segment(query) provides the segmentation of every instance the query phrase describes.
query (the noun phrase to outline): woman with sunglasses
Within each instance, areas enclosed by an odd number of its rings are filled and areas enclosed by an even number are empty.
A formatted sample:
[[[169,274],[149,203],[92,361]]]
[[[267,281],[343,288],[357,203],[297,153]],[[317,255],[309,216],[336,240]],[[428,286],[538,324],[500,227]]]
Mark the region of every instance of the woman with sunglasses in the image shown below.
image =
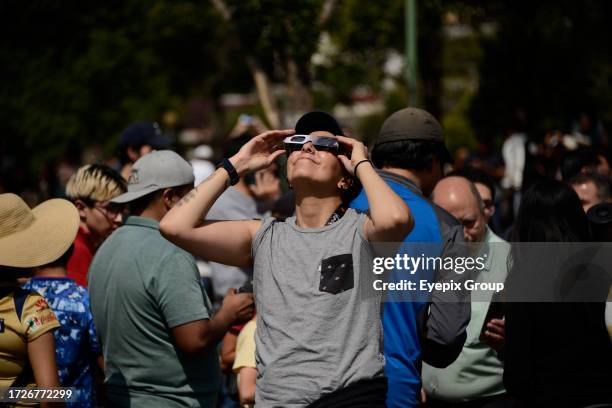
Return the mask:
[[[301,117],[294,130],[270,131],[256,136],[235,155],[223,161],[223,166],[191,192],[167,214],[160,224],[161,233],[168,239],[199,257],[226,264],[253,267],[255,299],[258,312],[256,333],[257,377],[256,405],[268,407],[353,407],[357,406],[384,407],[386,392],[380,311],[381,293],[373,293],[371,280],[372,242],[401,242],[414,225],[409,209],[378,175],[367,158],[367,149],[361,142],[342,136],[336,120],[324,112],[312,112]],[[241,175],[265,168],[285,152],[287,156],[287,178],[296,195],[295,215],[282,222],[273,219],[245,221],[201,221],[220,194]],[[369,200],[371,210],[367,215],[343,206],[343,198],[354,178],[361,182]]]

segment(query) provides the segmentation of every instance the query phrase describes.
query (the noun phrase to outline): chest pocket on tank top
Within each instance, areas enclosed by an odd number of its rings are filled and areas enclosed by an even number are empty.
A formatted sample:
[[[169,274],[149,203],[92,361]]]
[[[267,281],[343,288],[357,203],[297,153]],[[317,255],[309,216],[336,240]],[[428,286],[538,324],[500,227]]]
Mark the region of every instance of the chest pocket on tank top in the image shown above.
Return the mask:
[[[322,260],[320,267],[320,280],[319,291],[333,294],[337,294],[353,288],[354,286],[354,278],[352,254],[343,254],[327,258]]]

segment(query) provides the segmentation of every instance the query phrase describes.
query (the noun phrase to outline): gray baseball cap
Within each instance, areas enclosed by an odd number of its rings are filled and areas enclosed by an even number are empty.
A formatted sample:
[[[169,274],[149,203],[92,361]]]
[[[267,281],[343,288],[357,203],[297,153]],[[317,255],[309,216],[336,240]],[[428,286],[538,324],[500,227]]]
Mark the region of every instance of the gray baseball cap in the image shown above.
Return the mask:
[[[389,116],[382,125],[379,135],[375,142],[375,146],[385,143],[392,142],[409,140],[414,141],[427,141],[441,144],[443,146],[444,158],[445,161],[452,162],[452,158],[444,144],[444,140],[443,131],[441,126],[434,116],[422,109],[409,107],[398,111]]]
[[[111,200],[111,202],[120,204],[130,202],[158,190],[171,187],[176,187],[189,184],[193,185],[195,179],[191,165],[175,152],[168,150],[163,150],[150,153],[142,157],[135,162],[132,168],[128,181],[128,191],[125,193]]]

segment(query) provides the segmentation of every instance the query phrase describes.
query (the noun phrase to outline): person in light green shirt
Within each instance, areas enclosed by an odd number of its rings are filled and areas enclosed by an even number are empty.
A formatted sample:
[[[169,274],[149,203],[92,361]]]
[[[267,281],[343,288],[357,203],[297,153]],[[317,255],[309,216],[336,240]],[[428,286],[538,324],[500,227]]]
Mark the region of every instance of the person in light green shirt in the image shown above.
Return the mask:
[[[428,407],[441,407],[460,406],[461,403],[470,402],[470,407],[495,407],[503,402],[505,391],[503,384],[503,364],[494,348],[499,349],[503,348],[503,320],[496,319],[487,323],[487,329],[482,339],[481,333],[490,304],[492,293],[481,292],[472,294],[471,317],[467,330],[467,337],[462,351],[454,363],[443,369],[435,368],[424,363],[422,370],[422,381]],[[484,211],[485,206],[474,184],[464,177],[452,176],[439,181],[432,195],[433,201],[456,217],[463,224],[465,241],[481,244],[478,256],[486,256],[487,260],[484,268],[473,278],[477,282],[504,282],[507,274],[507,259],[510,245],[497,236],[487,227]]]

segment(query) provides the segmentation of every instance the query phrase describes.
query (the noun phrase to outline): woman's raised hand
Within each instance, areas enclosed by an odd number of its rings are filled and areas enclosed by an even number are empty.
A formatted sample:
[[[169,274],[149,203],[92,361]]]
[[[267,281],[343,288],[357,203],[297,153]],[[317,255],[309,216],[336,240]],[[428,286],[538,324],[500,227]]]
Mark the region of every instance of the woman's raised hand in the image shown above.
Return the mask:
[[[285,153],[282,143],[284,138],[295,133],[293,129],[275,130],[265,132],[253,138],[242,147],[238,153],[229,159],[232,164],[240,176],[252,172],[267,168],[270,164],[274,162],[276,158]]]
[[[338,140],[343,146],[347,152],[347,154],[342,154],[338,156],[349,173],[354,176],[354,168],[356,164],[363,160],[368,159],[368,154],[367,147],[361,142],[355,139],[350,138],[342,136],[335,136]]]

